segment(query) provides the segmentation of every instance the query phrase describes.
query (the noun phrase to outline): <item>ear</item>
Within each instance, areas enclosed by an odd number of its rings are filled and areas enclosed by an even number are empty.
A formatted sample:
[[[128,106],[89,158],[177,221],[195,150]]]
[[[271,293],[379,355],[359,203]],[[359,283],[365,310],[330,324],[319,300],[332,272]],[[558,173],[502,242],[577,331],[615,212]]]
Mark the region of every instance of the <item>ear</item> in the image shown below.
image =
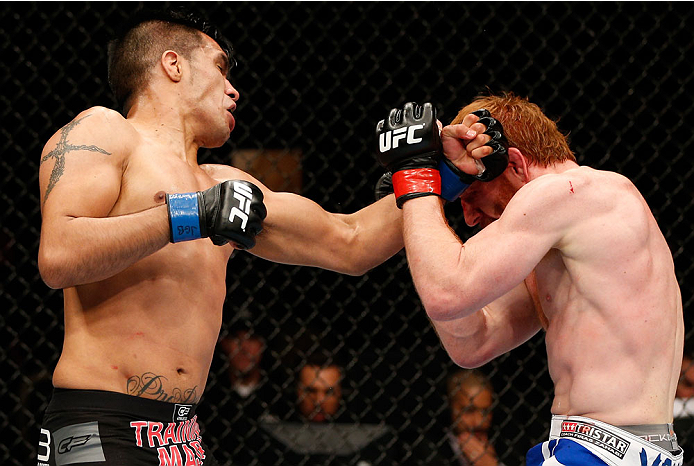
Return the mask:
[[[181,61],[179,55],[175,51],[171,50],[166,50],[161,57],[161,64],[164,71],[167,76],[174,82],[179,82],[182,78],[182,70]]]
[[[530,182],[529,164],[527,158],[523,155],[519,149],[511,146],[508,150],[509,160],[508,168],[511,168],[511,173],[524,183]]]

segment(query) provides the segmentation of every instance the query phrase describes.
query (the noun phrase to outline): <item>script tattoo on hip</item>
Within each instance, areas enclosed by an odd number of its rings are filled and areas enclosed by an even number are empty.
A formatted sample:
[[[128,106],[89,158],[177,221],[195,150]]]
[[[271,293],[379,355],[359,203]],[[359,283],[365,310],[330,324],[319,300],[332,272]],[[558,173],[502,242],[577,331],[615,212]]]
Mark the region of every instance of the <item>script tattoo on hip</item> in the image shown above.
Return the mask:
[[[168,392],[164,390],[163,385],[167,378],[161,375],[157,375],[151,372],[147,372],[139,376],[134,375],[127,380],[126,386],[126,390],[129,395],[140,397],[144,396],[148,397],[152,397],[157,400],[173,403],[197,403],[197,385],[191,388],[186,389],[182,389],[175,387]]]

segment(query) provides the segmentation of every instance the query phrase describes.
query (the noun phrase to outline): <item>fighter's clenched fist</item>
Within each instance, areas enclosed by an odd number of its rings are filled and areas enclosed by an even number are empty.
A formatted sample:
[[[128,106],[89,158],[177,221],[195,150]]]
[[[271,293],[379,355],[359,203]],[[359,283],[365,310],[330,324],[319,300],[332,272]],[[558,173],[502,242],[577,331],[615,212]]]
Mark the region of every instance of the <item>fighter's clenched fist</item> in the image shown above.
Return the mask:
[[[441,155],[441,142],[436,117],[436,110],[430,102],[420,106],[412,102],[405,104],[404,109],[391,109],[388,118],[379,122],[376,129],[378,147],[377,159],[387,170],[393,173],[392,179],[397,204],[400,208],[404,202],[417,197],[441,194],[441,182],[437,168],[438,160]]]
[[[171,230],[171,242],[177,242],[209,237],[217,245],[223,245],[230,241],[239,249],[251,249],[255,244],[255,237],[262,229],[262,223],[267,213],[261,190],[252,183],[242,180],[228,180],[203,191],[178,194],[166,194]]]
[[[448,201],[452,201],[460,197],[473,181],[490,181],[500,175],[506,168],[508,164],[507,141],[504,135],[501,123],[491,116],[490,112],[485,109],[479,109],[468,115],[464,121],[464,125],[454,125],[445,127],[441,133],[443,141],[442,146],[446,157],[442,157],[438,165],[442,181],[442,197]],[[472,140],[467,142],[463,139],[469,129],[475,122],[484,125],[485,130]],[[463,167],[467,165],[474,164],[473,174],[467,172]],[[475,153],[480,147],[484,147],[483,153],[475,158]],[[477,117],[476,121],[468,120],[471,116]]]
[[[474,120],[469,121],[469,125],[455,125],[444,128],[446,140],[443,145],[436,118],[436,108],[429,103],[420,106],[414,103],[407,103],[403,109],[391,109],[388,119],[379,121],[376,129],[378,146],[377,159],[392,175],[392,186],[395,192],[397,205],[401,208],[404,202],[410,199],[430,195],[438,195],[449,201],[455,200],[475,181],[490,181],[502,173],[508,164],[507,143],[500,123],[484,109],[473,112]],[[454,162],[461,154],[480,153],[479,146],[486,146],[476,158],[469,156],[468,163],[474,163],[474,174],[467,173],[464,169],[458,168]],[[390,177],[386,173],[387,183],[379,182],[377,197],[381,197],[390,186]],[[478,133],[470,128],[475,123],[482,124],[484,129]],[[446,157],[442,156],[442,151],[452,152]]]

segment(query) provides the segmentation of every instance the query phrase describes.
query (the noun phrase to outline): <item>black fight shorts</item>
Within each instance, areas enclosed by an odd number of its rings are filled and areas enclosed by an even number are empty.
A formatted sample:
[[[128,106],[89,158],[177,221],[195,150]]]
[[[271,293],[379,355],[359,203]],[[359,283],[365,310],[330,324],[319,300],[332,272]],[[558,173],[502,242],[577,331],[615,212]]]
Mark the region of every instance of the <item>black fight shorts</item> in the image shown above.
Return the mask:
[[[40,434],[38,453],[38,466],[88,465],[93,466],[219,466],[202,441],[195,411],[196,405],[167,403],[108,391],[55,389],[45,414]]]

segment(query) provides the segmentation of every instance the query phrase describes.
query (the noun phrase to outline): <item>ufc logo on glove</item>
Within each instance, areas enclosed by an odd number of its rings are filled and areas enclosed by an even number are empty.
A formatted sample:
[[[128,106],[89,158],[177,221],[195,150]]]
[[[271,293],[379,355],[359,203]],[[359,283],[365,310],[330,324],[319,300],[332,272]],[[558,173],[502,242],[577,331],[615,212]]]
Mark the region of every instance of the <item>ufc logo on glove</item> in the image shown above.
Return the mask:
[[[239,217],[242,221],[240,230],[245,231],[251,206],[252,195],[252,191],[250,187],[244,184],[235,181],[233,184],[234,190],[233,197],[239,201],[239,206],[231,209],[229,216],[229,221],[233,223],[235,217]]]
[[[376,133],[378,140],[378,151],[376,157],[380,164],[387,169],[386,179],[389,175],[396,200],[396,204],[400,209],[406,200],[432,195],[440,196],[449,201],[457,199],[474,181],[490,181],[503,172],[508,165],[507,142],[500,123],[486,110],[482,109],[471,112],[478,117],[478,121],[487,127],[483,134],[490,135],[490,141],[485,144],[493,149],[493,152],[485,157],[481,172],[474,176],[460,170],[442,154],[442,145],[436,116],[437,112],[431,103],[426,103],[421,106],[409,101],[401,110],[396,108],[391,110],[387,118],[378,122],[376,126]],[[399,144],[404,138],[405,144]]]
[[[415,131],[425,129],[425,124],[418,124],[399,128],[393,130],[384,132],[379,135],[379,149],[381,153],[388,151],[388,150],[398,148],[400,140],[405,139],[406,144],[416,144],[422,142],[422,137],[415,137]]]

